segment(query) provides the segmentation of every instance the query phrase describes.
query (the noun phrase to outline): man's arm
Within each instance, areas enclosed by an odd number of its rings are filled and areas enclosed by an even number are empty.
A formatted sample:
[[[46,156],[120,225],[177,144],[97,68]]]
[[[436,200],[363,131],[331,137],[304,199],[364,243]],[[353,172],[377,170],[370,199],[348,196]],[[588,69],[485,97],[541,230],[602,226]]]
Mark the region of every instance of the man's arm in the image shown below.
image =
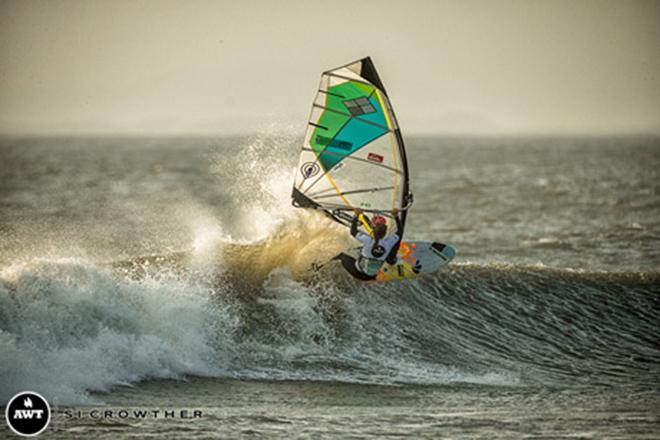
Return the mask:
[[[395,221],[397,230],[396,229],[396,233],[401,239],[403,232],[403,226],[399,215],[399,211],[397,208],[393,208],[391,212]]]
[[[355,209],[355,215],[351,223],[351,227],[350,231],[353,237],[364,244],[368,244],[371,239],[370,235],[358,230],[358,227],[360,219],[360,215],[362,214],[362,210],[358,208],[359,209]],[[362,216],[362,221],[366,223],[369,228],[373,228],[367,216]]]
[[[363,213],[362,209],[356,208],[354,210],[355,214],[352,220],[350,232],[352,236],[356,237],[359,232],[358,230],[358,226],[360,218],[360,217]],[[370,223],[368,218],[366,216],[364,217],[363,217],[367,224],[370,228],[372,227]]]
[[[356,214],[353,218],[351,224],[350,232],[352,236],[356,237],[359,231],[358,230],[358,226],[359,218],[360,214]]]

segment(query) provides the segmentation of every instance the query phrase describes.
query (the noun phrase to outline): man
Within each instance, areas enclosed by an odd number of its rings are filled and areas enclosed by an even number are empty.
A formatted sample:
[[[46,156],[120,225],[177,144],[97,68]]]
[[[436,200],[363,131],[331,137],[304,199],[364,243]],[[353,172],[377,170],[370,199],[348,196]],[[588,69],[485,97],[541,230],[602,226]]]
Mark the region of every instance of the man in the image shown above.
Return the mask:
[[[340,260],[344,268],[352,275],[356,278],[367,281],[374,279],[385,262],[392,265],[396,264],[398,251],[401,240],[402,230],[402,226],[398,209],[394,208],[391,212],[396,224],[396,233],[386,238],[387,228],[387,222],[385,218],[375,214],[370,221],[365,218],[373,232],[373,237],[368,234],[358,231],[358,223],[362,210],[356,208],[354,217],[351,224],[351,234],[359,241],[363,244],[357,260],[353,257],[347,254],[343,253],[334,258]]]

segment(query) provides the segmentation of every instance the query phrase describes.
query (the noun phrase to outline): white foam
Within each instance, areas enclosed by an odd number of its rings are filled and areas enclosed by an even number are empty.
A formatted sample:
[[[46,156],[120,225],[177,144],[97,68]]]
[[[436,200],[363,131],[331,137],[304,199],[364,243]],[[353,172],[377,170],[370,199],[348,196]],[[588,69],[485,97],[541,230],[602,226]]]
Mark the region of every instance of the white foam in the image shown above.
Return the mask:
[[[41,261],[5,269],[0,279],[0,299],[3,329],[0,333],[0,401],[5,402],[16,392],[26,389],[37,389],[48,398],[57,397],[60,403],[77,403],[89,401],[86,390],[106,390],[113,385],[133,382],[145,378],[174,378],[185,374],[202,375],[216,375],[222,372],[222,361],[214,347],[218,338],[231,331],[232,320],[226,317],[225,311],[209,301],[210,293],[206,287],[171,279],[135,281],[115,279],[110,273],[80,262],[64,261]]]

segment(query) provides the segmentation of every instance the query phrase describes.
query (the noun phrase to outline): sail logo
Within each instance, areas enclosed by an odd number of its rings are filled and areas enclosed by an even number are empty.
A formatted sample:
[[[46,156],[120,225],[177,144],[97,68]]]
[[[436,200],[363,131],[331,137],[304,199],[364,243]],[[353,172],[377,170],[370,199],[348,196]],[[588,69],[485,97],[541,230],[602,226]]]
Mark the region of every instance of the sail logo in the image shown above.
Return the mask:
[[[50,407],[45,398],[36,392],[26,391],[17,394],[11,398],[6,407],[5,412],[5,417],[8,425],[13,432],[21,436],[36,436],[45,430],[50,420],[51,414]]]
[[[338,139],[334,137],[327,137],[320,135],[316,135],[315,142],[317,145],[331,147],[339,149],[347,150],[351,150],[353,146],[353,143],[343,140]]]
[[[304,179],[307,179],[316,175],[320,170],[318,163],[314,162],[307,162],[302,165],[301,170],[302,175]]]
[[[384,157],[378,154],[370,152],[367,157],[368,160],[374,162],[378,163],[382,163],[384,159]]]

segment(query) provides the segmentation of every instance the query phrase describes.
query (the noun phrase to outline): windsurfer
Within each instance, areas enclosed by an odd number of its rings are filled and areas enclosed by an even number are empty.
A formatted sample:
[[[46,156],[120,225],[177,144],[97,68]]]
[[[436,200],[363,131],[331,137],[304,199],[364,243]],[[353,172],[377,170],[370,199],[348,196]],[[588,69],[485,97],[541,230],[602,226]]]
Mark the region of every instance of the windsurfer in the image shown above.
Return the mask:
[[[387,220],[383,216],[375,215],[369,220],[360,209],[355,209],[355,215],[351,223],[351,234],[363,244],[357,260],[344,252],[333,258],[341,261],[344,268],[352,275],[361,280],[373,280],[385,262],[392,265],[397,263],[397,254],[401,240],[403,228],[398,209],[394,208],[391,212],[396,224],[396,232],[390,236],[386,237],[387,231]],[[358,226],[361,216],[373,232],[373,236],[358,230]]]

